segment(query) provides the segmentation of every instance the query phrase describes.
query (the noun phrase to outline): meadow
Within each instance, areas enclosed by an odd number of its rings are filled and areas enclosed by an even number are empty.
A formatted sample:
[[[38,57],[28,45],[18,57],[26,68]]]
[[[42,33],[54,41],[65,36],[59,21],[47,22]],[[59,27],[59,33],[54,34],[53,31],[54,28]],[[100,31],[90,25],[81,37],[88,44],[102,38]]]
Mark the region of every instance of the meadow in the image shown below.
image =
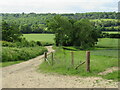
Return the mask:
[[[81,50],[74,47],[55,47],[57,46],[52,47],[56,50],[56,53],[54,53],[54,65],[52,66],[45,62],[43,62],[40,66],[39,70],[45,73],[57,73],[65,75],[71,75],[86,76],[100,76],[100,75],[97,74],[104,71],[108,68],[113,67],[117,67],[118,65],[118,40],[120,39],[104,38],[100,38],[99,41],[94,48],[89,49],[91,53],[91,72],[86,72],[86,66],[85,64],[81,65],[76,71],[71,65],[71,53],[69,52],[73,51],[74,53],[74,65],[75,67],[80,63],[86,60],[86,52],[85,50]],[[27,40],[32,41],[30,40],[37,41],[42,41],[47,42],[54,43],[54,34],[24,34],[24,36]],[[118,72],[113,72],[113,73],[101,76],[101,77],[105,78],[106,79],[118,80]],[[13,61],[9,63],[4,62],[3,66],[8,66],[9,64],[10,63],[11,65],[14,64],[22,62],[25,60],[29,59],[28,58],[23,60],[23,59],[13,62],[16,58],[16,55],[11,55],[14,59],[12,59]],[[39,48],[34,49],[30,49],[30,50],[34,50],[36,52],[30,53],[31,58],[35,57],[36,55],[40,55],[39,50],[40,52]],[[17,52],[18,50],[12,47],[8,50],[10,52],[4,52],[6,53],[13,52]],[[47,59],[49,59],[51,63],[51,56]],[[3,47],[3,49],[7,49],[8,49],[7,47]],[[43,52],[40,54],[43,54],[44,50]],[[15,53],[18,55],[20,54]],[[33,57],[31,56],[32,54],[33,56]],[[23,49],[24,50],[25,50],[25,48]],[[33,55],[36,54],[35,56]],[[6,55],[5,53],[4,55]]]
[[[46,43],[50,44],[54,44],[54,38],[55,38],[54,34],[23,34],[23,38],[24,36],[27,40],[32,41],[32,40],[35,41],[39,41],[44,44]]]
[[[57,73],[65,75],[70,75],[87,76],[98,76],[102,77],[106,79],[118,80],[118,72],[114,72],[110,74],[104,75],[98,75],[98,73],[105,71],[107,68],[116,67],[118,66],[118,40],[120,39],[103,38],[101,38],[94,48],[90,49],[91,55],[91,72],[86,72],[86,66],[85,64],[80,66],[77,70],[74,69],[77,65],[82,62],[86,60],[86,52],[85,50],[81,50],[77,49],[74,47],[58,47],[54,46],[54,48],[56,51],[54,54],[54,62],[53,66],[48,64],[47,62],[43,62],[40,66],[39,71],[41,71],[45,73]],[[74,65],[75,67],[73,68],[71,64],[71,51],[75,52],[74,53]],[[51,64],[51,56],[49,56],[48,59]],[[116,77],[113,77],[114,76]]]
[[[90,50],[91,52],[91,70],[90,72],[86,72],[86,64],[81,65],[77,70],[73,69],[78,65],[80,64],[78,63],[84,62],[86,59],[86,51],[82,50],[74,51],[73,49],[74,55],[74,68],[72,67],[71,62],[72,58],[71,60],[71,50],[66,50],[58,47],[54,47],[56,48],[56,52],[54,54],[54,62],[53,66],[48,64],[49,63],[45,62],[41,65],[40,66],[40,71],[45,72],[45,73],[48,72],[53,72],[65,75],[70,75],[87,76],[99,76],[98,73],[105,71],[107,68],[116,67],[118,66],[118,54],[117,50],[111,51],[111,52],[108,50],[103,49],[103,50],[101,49],[96,51],[94,50]],[[48,60],[51,62],[51,56],[49,56]],[[114,53],[116,54],[111,54]],[[118,77],[113,77],[116,78]]]

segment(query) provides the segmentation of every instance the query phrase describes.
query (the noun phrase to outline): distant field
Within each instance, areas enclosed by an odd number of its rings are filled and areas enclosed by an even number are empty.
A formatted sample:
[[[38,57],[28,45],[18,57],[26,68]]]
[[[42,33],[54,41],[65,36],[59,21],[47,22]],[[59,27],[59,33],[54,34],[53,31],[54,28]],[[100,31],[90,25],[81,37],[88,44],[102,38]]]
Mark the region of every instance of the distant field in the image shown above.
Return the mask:
[[[54,36],[55,38],[54,34],[23,34],[26,39],[29,40],[39,41],[44,42],[54,43]]]
[[[102,33],[106,33],[113,34],[119,34],[119,32],[115,31],[117,32],[113,31],[115,32],[111,31],[102,31]]]
[[[117,22],[119,20],[115,19],[93,19],[90,21],[102,21],[100,20],[105,21],[116,21]]]
[[[109,48],[118,48],[118,41],[119,39],[106,38],[103,38],[99,39],[99,41],[96,46],[98,47]]]

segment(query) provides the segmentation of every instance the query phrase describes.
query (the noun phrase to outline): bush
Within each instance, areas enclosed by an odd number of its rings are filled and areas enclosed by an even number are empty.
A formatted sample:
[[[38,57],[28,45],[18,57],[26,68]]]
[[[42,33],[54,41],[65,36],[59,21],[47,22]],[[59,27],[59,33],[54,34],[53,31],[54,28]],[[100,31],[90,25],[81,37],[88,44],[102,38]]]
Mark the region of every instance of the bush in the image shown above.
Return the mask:
[[[39,41],[36,42],[38,46],[42,46],[41,42]]]
[[[2,53],[2,62],[11,61],[25,60],[27,60],[35,57],[42,54],[47,51],[47,49],[42,47],[26,47],[22,48],[10,47],[3,47],[2,50],[3,48]]]
[[[49,46],[54,44],[50,42],[41,42],[42,46]]]
[[[2,46],[7,47],[16,47],[16,43],[9,42],[5,41],[0,41],[1,44],[2,42]]]
[[[25,39],[23,39],[17,42],[13,42],[1,41],[3,47],[20,47],[18,48],[25,47],[31,47],[42,46],[41,42],[40,41],[34,42],[36,41],[28,41]],[[43,43],[43,46],[47,44],[45,43]]]

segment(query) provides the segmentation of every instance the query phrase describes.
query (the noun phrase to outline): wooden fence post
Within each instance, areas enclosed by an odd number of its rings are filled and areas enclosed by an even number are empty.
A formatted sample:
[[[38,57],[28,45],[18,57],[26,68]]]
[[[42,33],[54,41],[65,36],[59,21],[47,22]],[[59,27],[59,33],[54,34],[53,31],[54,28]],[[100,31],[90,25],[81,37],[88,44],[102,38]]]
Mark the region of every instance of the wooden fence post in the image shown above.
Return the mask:
[[[86,71],[89,72],[90,72],[90,51],[86,51]]]
[[[54,62],[53,52],[51,52],[52,56],[52,64],[53,66]]]
[[[71,59],[72,57],[71,62],[72,66],[74,66],[74,52],[71,52]]]
[[[44,52],[44,59],[46,62],[47,56],[47,52]]]

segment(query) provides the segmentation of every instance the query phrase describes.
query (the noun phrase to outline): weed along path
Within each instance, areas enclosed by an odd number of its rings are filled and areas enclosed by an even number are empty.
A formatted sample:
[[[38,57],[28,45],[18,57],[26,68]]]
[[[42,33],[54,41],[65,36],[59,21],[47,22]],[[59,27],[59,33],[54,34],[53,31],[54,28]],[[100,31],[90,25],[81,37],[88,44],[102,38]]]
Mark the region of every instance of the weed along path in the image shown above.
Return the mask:
[[[118,82],[114,82],[110,80],[105,80],[99,77],[85,77],[71,76],[62,75],[54,74],[48,74],[38,73],[37,70],[38,66],[42,63],[44,59],[43,60],[44,55],[42,55],[35,58],[25,62],[17,64],[2,68],[3,73],[2,71],[3,76],[2,81],[3,87],[1,88],[96,88],[94,87],[100,88],[98,87],[105,88],[118,88]],[[53,52],[52,46],[48,46],[45,48],[47,48],[49,52],[47,53]]]

